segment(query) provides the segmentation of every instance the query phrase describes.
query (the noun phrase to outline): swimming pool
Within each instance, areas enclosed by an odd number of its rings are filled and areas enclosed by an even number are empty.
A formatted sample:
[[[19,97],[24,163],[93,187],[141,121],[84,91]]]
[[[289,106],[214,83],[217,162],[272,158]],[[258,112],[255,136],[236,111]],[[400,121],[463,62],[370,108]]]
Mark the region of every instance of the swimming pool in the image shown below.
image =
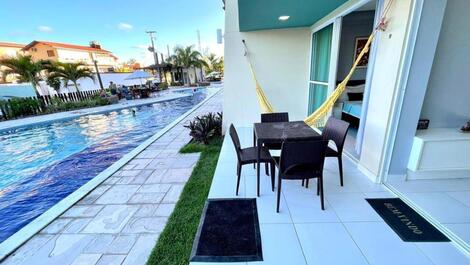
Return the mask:
[[[27,128],[22,128],[7,132],[0,132],[0,243],[97,175],[154,134],[199,103],[216,90],[208,88],[200,90],[191,96],[153,104],[101,114],[87,115],[72,120],[60,121],[44,125]]]

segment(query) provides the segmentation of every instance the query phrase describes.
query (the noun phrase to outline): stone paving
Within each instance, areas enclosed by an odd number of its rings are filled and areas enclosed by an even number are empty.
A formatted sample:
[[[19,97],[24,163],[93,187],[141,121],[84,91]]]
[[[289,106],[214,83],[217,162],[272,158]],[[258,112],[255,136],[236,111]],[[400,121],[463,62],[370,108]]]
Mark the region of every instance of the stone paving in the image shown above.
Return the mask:
[[[28,241],[5,260],[3,264],[46,264],[75,265],[84,264],[89,265],[100,264],[132,264],[141,265],[145,263],[167,221],[200,154],[179,154],[178,150],[190,140],[187,129],[182,126],[198,115],[222,110],[222,92],[220,92],[149,146],[75,205],[68,210]]]

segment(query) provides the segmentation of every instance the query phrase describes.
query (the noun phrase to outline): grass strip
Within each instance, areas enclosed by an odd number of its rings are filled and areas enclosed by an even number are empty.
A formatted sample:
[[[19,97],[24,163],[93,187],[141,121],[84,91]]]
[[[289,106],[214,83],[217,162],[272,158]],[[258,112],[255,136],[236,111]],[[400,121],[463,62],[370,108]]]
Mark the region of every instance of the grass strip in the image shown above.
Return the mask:
[[[222,137],[216,137],[207,145],[203,145],[191,142],[180,149],[180,153],[201,152],[200,157],[188,181],[185,186],[177,204],[157,242],[147,262],[148,265],[181,265],[188,264],[193,242],[199,223],[200,218],[210,187],[217,163],[222,143]]]

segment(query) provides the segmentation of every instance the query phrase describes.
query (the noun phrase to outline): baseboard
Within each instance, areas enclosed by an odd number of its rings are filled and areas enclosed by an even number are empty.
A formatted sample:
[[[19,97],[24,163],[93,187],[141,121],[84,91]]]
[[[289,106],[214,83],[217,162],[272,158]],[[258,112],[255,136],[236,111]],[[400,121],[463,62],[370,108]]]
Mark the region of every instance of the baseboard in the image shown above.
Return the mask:
[[[414,171],[408,170],[407,173],[406,180],[413,180],[434,179],[453,179],[470,178],[470,169],[458,169],[454,170],[450,169],[451,170],[424,170]]]
[[[363,164],[358,163],[357,166],[359,170],[373,182],[376,183],[380,183],[378,176],[371,171],[367,168],[362,165]]]

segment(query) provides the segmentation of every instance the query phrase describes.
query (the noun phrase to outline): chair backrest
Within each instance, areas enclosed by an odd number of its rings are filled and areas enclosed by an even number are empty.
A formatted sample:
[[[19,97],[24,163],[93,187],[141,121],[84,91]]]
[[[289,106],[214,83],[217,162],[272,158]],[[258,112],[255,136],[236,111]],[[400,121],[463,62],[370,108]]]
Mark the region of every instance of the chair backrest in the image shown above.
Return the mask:
[[[229,133],[236,150],[237,156],[239,158],[240,158],[241,146],[237,131],[236,130],[232,123],[229,129]]]
[[[275,113],[265,113],[261,114],[261,121],[262,123],[267,122],[287,122],[289,121],[289,117],[287,112],[279,112]]]
[[[283,174],[288,174],[293,169],[305,169],[313,172],[317,171],[322,172],[325,158],[326,150],[328,144],[328,140],[313,140],[311,141],[287,141],[283,143],[281,151],[279,166],[279,171]]]
[[[339,153],[341,153],[343,149],[344,144],[347,134],[347,132],[349,128],[349,123],[346,122],[342,120],[332,117],[330,117],[327,122],[322,132],[322,138],[325,140],[332,140],[335,144]]]

